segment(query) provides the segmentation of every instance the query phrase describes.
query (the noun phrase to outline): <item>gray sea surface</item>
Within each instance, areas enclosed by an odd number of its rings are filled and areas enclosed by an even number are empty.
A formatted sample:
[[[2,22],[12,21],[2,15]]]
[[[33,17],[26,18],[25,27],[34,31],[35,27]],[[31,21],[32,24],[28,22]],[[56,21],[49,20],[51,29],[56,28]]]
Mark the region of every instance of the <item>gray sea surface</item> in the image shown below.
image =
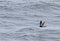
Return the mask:
[[[60,41],[60,0],[0,0],[0,41]],[[45,21],[45,26],[47,27],[41,28],[39,27],[39,23],[41,19],[42,20]]]

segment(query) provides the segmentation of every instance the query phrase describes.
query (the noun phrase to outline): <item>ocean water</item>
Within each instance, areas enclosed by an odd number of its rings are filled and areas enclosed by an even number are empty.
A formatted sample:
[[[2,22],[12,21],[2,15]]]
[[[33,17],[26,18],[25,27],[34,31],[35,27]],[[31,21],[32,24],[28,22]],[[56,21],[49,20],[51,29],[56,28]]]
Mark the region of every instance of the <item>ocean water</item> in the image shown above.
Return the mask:
[[[0,0],[0,41],[60,41],[60,0]],[[45,26],[47,27],[41,28],[39,27],[39,23],[41,19],[42,20],[45,21]]]

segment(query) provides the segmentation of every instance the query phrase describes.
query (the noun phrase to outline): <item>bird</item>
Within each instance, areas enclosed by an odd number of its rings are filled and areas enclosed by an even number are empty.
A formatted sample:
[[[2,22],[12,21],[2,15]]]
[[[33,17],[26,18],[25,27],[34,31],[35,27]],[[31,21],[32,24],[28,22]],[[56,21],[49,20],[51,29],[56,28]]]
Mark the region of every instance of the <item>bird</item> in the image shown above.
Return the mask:
[[[40,23],[40,27],[44,27],[45,21],[42,21],[41,19]]]

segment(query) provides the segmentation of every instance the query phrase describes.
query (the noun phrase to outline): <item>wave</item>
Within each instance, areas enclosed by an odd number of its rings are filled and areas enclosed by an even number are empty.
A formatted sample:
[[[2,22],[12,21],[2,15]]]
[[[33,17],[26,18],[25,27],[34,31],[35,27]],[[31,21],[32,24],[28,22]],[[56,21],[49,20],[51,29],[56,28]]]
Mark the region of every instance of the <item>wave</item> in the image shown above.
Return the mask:
[[[46,12],[50,12],[51,10],[51,12],[56,10],[60,10],[60,5],[58,5],[54,3],[47,3],[42,1],[34,2],[30,3],[32,2],[27,3],[29,4],[25,3],[17,3],[10,1],[0,1],[0,5],[1,3],[0,8],[1,10],[14,11],[27,10],[33,10]]]
[[[19,40],[23,41],[21,40],[26,41],[31,41],[29,40],[33,41],[31,40],[36,41],[38,40],[39,41],[47,40],[45,39],[55,40],[59,39],[60,35],[59,37],[60,33],[59,32],[60,30],[51,30],[47,29],[41,30],[43,29],[38,30],[37,28],[37,30],[34,28],[26,28],[24,29],[25,28],[21,29],[19,32],[9,33],[0,33],[0,39],[1,41],[4,40],[8,40],[8,41],[13,39],[14,40],[19,41]],[[22,30],[23,32],[20,31]],[[29,31],[32,30],[34,31]],[[29,33],[28,34],[28,32],[29,32]],[[32,32],[33,32],[33,33],[32,34]],[[57,38],[56,39],[56,37],[57,37]]]

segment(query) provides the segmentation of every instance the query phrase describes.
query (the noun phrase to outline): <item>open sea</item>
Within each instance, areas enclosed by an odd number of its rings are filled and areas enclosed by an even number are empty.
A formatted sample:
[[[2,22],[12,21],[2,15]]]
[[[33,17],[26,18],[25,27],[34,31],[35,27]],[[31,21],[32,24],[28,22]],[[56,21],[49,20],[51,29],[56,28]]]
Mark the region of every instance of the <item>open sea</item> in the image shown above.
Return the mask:
[[[60,41],[60,0],[0,0],[0,41]],[[45,26],[47,27],[40,28],[39,25],[40,20],[46,21],[45,22]]]

